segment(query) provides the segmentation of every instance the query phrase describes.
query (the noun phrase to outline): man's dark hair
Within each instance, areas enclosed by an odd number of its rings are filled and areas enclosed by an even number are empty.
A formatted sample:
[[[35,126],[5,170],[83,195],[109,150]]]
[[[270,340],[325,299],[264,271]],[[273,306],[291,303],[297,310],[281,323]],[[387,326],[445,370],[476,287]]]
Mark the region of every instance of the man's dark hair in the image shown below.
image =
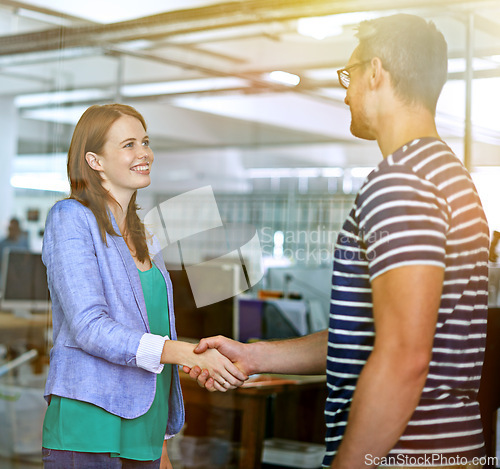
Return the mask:
[[[420,103],[435,115],[437,101],[447,77],[447,45],[443,35],[436,27],[434,23],[414,15],[404,14],[398,14],[373,20],[363,21],[359,26],[357,36],[359,40],[358,53],[360,60],[369,60],[374,57],[380,58],[384,69],[390,73],[394,88],[400,97],[409,103]]]

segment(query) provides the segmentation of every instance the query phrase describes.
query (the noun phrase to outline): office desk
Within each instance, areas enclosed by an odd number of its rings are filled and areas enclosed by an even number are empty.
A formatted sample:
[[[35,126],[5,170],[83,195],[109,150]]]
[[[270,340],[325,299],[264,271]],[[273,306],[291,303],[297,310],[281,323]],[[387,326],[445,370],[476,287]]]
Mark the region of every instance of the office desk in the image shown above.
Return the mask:
[[[499,371],[500,365],[500,307],[493,307],[489,306],[488,311],[487,334],[485,356],[481,379],[481,383],[478,396],[479,403],[480,403],[487,456],[492,458],[496,456],[496,421],[497,411],[500,407],[500,375]],[[488,469],[493,468],[493,465],[487,464],[483,469]]]
[[[321,410],[324,406],[323,392],[326,397],[326,377],[322,376],[307,377],[268,375],[263,375],[246,384],[241,388],[223,393],[216,392],[211,393],[200,387],[197,383],[181,372],[181,383],[187,410],[188,432],[190,416],[189,405],[195,405],[240,412],[241,416],[239,432],[240,434],[241,448],[239,452],[238,465],[239,469],[252,469],[261,467],[262,452],[266,429],[266,416],[267,398],[271,396],[290,398],[292,402],[297,403],[300,399],[300,395],[305,392],[318,392],[322,397],[304,404],[312,404],[315,409],[309,413],[310,420],[314,420],[310,414],[314,413],[324,425],[324,421]],[[293,418],[293,409],[288,409],[283,418]],[[193,426],[198,426],[200,422],[193,422]],[[308,422],[301,422],[302,427]]]
[[[51,325],[50,313],[44,313],[36,314],[28,318],[16,316],[12,313],[0,312],[0,343],[8,345],[20,339],[35,340],[38,342],[41,340],[45,343],[45,333]]]
[[[0,312],[0,344],[9,347],[21,342],[28,348],[36,348],[39,354],[38,358],[34,360],[35,372],[40,372],[43,365],[47,358],[48,339],[47,334],[51,326],[51,317],[50,313],[40,313],[28,318],[20,317],[16,316],[12,313]]]

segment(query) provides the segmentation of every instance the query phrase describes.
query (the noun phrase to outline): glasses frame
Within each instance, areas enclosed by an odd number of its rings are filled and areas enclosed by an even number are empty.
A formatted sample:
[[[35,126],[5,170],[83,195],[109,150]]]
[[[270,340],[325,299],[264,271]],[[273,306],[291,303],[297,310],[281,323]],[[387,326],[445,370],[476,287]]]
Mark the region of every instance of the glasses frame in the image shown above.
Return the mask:
[[[350,70],[354,69],[354,68],[365,64],[370,62],[372,60],[370,59],[368,60],[361,61],[350,65],[344,68],[340,69],[337,70],[338,78],[340,84],[344,89],[348,89],[350,82]]]

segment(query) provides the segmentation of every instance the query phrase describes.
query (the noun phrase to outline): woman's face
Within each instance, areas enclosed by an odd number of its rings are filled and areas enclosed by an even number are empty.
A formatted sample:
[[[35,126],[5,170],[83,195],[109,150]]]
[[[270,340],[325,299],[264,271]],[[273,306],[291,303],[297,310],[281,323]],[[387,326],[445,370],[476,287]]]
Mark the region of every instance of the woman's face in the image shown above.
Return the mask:
[[[103,181],[103,185],[118,201],[125,197],[130,197],[135,190],[148,186],[150,182],[150,170],[155,157],[149,145],[149,138],[141,123],[137,118],[127,115],[123,115],[113,123],[108,132],[106,142],[101,153],[95,156],[94,166],[89,162],[92,168],[100,171]]]

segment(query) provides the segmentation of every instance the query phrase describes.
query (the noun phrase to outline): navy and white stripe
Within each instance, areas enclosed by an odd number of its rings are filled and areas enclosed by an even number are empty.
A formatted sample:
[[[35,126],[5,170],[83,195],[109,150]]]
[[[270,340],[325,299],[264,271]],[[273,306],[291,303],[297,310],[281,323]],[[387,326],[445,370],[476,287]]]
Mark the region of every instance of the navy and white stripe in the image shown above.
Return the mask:
[[[486,331],[489,233],[485,216],[476,190],[469,175],[462,164],[442,141],[430,137],[411,142],[383,160],[367,178],[339,235],[335,248],[331,300],[327,370],[328,397],[325,410],[327,426],[327,452],[323,465],[329,466],[343,437],[353,393],[360,373],[372,350],[375,337],[370,283],[379,275],[397,267],[415,264],[444,266],[445,276],[431,363],[421,400],[403,435],[390,454],[414,456],[440,453],[444,456],[483,456],[483,436],[477,397],[484,354]]]

